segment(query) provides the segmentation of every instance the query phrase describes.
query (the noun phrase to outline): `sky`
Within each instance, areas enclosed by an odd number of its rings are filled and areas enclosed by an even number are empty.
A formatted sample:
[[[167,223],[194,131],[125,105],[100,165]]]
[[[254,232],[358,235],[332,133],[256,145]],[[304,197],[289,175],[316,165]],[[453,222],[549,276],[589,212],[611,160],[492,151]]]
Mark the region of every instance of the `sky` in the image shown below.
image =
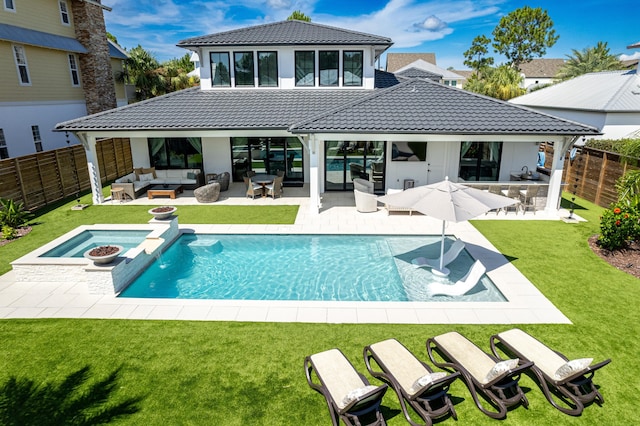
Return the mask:
[[[556,44],[547,50],[545,58],[566,58],[574,49],[579,51],[594,46],[600,41],[607,42],[611,53],[626,59],[640,57],[640,49],[631,50],[625,47],[640,41],[637,0],[583,0],[579,3],[565,0],[542,0],[530,2],[516,0],[245,0],[102,0],[103,4],[114,9],[104,13],[107,30],[117,38],[120,45],[128,50],[139,44],[161,61],[182,56],[189,51],[175,46],[182,39],[284,20],[296,9],[311,17],[312,22],[334,26],[391,38],[395,44],[386,52],[430,52],[436,54],[437,65],[443,68],[465,69],[463,53],[469,48],[475,36],[484,35],[490,37],[501,17],[522,6],[539,7],[547,11],[554,23],[554,29],[560,37]],[[505,59],[491,52],[498,65]],[[381,63],[384,68],[384,56]]]

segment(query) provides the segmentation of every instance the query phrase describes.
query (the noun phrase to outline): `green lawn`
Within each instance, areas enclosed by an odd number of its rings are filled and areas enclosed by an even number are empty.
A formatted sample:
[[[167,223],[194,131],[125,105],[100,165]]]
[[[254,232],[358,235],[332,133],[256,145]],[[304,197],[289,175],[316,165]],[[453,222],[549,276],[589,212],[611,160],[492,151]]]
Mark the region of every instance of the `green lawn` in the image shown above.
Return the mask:
[[[149,425],[171,424],[270,425],[330,425],[325,400],[305,383],[303,356],[338,346],[361,371],[366,372],[361,354],[364,345],[392,337],[397,338],[418,356],[426,360],[425,338],[452,330],[459,331],[488,351],[488,337],[511,326],[499,325],[367,325],[105,320],[0,320],[0,408],[17,404],[22,414],[45,412],[46,404],[75,408],[69,394],[89,405],[82,397],[94,395],[98,403],[101,396],[115,404],[137,398],[134,409],[127,405],[114,407],[114,412],[122,414],[116,424]],[[572,358],[593,357],[598,361],[612,357],[612,363],[599,371],[595,378],[606,401],[603,407],[589,406],[579,418],[568,417],[551,407],[529,376],[520,380],[530,402],[529,410],[519,407],[509,412],[505,425],[557,424],[608,425],[635,424],[638,388],[639,315],[635,305],[640,295],[638,280],[611,267],[591,252],[585,239],[598,231],[600,208],[579,199],[576,213],[589,219],[588,223],[568,224],[562,222],[474,221],[474,225],[523,272],[572,321],[574,325],[523,325],[519,326]],[[84,219],[73,215],[86,214],[87,223],[119,222],[125,219],[147,221],[146,210],[127,206],[91,207],[80,214],[63,207],[37,220],[41,222],[27,239],[34,239],[33,244],[20,241],[0,248],[2,267],[14,257],[78,225]],[[461,381],[451,387],[459,421],[447,420],[441,424],[499,424],[478,411]],[[195,208],[179,208],[181,223],[217,222],[226,216]],[[406,425],[394,393],[389,391],[383,400],[384,411],[390,425]],[[290,213],[278,211],[259,211],[260,221],[289,217]],[[86,365],[90,368],[87,377],[71,376]],[[81,385],[76,393],[59,391],[71,388],[75,378]],[[104,380],[117,369],[118,375],[112,381]],[[249,212],[236,212],[235,220]],[[0,416],[0,424],[11,424]],[[34,424],[46,424],[41,417]]]

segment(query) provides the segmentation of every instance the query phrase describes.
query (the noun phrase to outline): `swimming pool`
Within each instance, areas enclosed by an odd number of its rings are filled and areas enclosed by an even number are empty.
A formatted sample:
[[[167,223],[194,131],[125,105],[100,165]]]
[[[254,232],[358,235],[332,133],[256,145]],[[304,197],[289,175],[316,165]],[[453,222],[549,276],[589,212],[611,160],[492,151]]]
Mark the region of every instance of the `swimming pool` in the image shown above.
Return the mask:
[[[52,257],[81,258],[86,250],[102,245],[118,245],[123,246],[124,252],[139,245],[146,237],[151,232],[148,230],[85,230],[52,249],[40,255],[39,257]]]
[[[428,297],[426,290],[429,281],[456,281],[464,275],[473,263],[471,256],[464,251],[450,267],[451,273],[448,278],[436,278],[428,269],[416,268],[410,263],[412,259],[419,256],[438,257],[441,237],[431,236],[321,235],[264,235],[182,234],[167,250],[121,293],[119,297],[154,298],[271,300],[371,301],[507,301],[486,275],[468,295],[455,298],[444,296]]]

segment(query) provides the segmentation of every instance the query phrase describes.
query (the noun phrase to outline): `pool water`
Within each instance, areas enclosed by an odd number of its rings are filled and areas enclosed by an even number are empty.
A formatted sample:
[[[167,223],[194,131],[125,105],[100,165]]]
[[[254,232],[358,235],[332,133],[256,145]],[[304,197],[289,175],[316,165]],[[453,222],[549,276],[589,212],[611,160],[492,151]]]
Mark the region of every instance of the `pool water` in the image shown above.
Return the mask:
[[[63,243],[39,256],[40,257],[73,257],[78,258],[82,257],[85,251],[101,245],[122,245],[125,251],[138,246],[146,237],[151,232],[148,230],[85,230]]]
[[[504,297],[486,275],[467,295],[456,298],[445,296],[427,297],[426,289],[430,281],[456,281],[464,276],[474,261],[465,250],[449,267],[451,273],[448,278],[437,278],[426,268],[416,268],[410,263],[415,256],[439,257],[440,237],[391,236],[281,235],[229,235],[183,234],[145,271],[121,293],[119,297],[207,299],[279,300],[356,301],[506,301]],[[453,241],[448,239],[445,250]]]

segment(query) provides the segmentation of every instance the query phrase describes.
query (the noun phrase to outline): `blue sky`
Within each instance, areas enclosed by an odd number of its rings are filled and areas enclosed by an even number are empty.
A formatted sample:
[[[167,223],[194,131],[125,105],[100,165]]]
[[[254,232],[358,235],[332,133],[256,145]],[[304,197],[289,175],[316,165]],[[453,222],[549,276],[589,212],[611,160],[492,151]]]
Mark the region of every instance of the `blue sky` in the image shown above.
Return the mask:
[[[599,41],[607,42],[611,53],[640,57],[640,49],[630,50],[625,47],[640,40],[637,13],[637,0],[583,0],[579,3],[563,0],[529,2],[516,0],[301,0],[104,0],[103,4],[113,8],[113,12],[105,12],[106,29],[117,37],[120,45],[128,49],[140,45],[155,55],[160,61],[184,55],[187,51],[175,46],[182,39],[254,25],[284,20],[295,10],[299,10],[311,17],[313,22],[341,27],[388,37],[395,41],[389,52],[432,52],[436,54],[437,64],[445,69],[450,66],[463,70],[463,52],[468,49],[474,37],[483,34],[489,36],[501,17],[513,10],[526,5],[547,9],[560,40],[545,54],[546,58],[564,58],[575,49],[579,50],[593,46]],[[495,55],[498,64],[502,59]]]

